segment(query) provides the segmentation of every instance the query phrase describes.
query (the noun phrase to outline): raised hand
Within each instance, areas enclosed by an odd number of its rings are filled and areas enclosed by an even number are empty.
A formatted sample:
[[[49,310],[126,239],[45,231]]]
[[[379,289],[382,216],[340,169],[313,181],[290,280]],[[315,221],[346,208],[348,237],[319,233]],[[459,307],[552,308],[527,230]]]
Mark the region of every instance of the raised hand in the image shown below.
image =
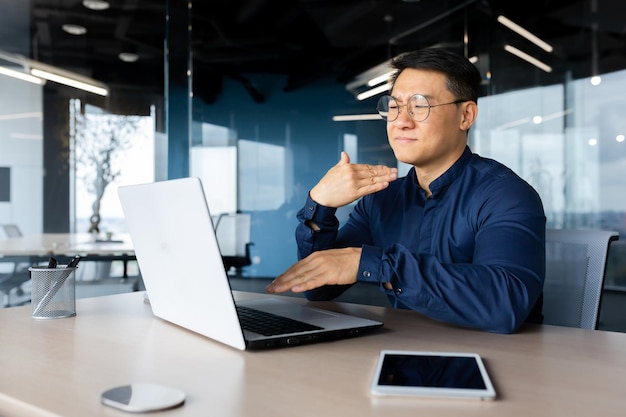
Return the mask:
[[[328,207],[340,207],[349,204],[366,195],[380,191],[386,188],[390,182],[397,178],[397,169],[381,165],[374,166],[366,164],[351,164],[349,156],[346,152],[342,152],[340,161],[334,166],[333,166],[310,192],[311,198],[318,203]]]

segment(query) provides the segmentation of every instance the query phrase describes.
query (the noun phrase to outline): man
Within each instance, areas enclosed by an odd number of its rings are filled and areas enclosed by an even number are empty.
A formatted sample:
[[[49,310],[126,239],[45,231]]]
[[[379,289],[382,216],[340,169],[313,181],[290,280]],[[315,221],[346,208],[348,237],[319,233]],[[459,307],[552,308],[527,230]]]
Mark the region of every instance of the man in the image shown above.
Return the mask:
[[[467,144],[468,131],[476,119],[481,78],[476,68],[465,58],[442,49],[428,49],[401,55],[392,62],[395,73],[391,95],[379,99],[378,111],[387,122],[388,140],[398,160],[413,165],[406,177],[397,179],[397,169],[351,163],[346,153],[310,192],[306,205],[297,215],[300,222],[296,232],[300,260],[266,287],[269,293],[302,292],[311,300],[332,299],[358,281],[378,284],[395,307],[412,309],[432,318],[457,325],[504,333],[515,332],[525,320],[542,322],[541,300],[545,269],[545,216],[540,198],[531,186],[502,164],[473,154]],[[335,215],[336,208],[358,201],[345,226],[340,228]]]

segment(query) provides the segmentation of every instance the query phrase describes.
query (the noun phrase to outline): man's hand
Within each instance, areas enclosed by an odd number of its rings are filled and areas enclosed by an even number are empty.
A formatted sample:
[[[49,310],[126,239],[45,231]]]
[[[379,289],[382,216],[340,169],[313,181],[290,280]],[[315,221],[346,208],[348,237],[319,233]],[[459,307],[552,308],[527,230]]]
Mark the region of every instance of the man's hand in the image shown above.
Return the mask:
[[[275,279],[265,290],[269,293],[282,293],[290,290],[297,293],[306,291],[326,285],[331,285],[354,284],[356,280],[361,253],[361,248],[342,248],[340,249],[332,249],[314,252],[307,257],[294,264],[286,271]]]
[[[350,158],[346,152],[342,152],[340,161],[326,173],[326,174],[310,192],[311,198],[317,203],[325,206],[338,208],[349,204],[366,195],[380,191],[386,188],[390,182],[397,178],[397,169],[387,167],[383,165],[372,166],[365,164],[350,164]]]

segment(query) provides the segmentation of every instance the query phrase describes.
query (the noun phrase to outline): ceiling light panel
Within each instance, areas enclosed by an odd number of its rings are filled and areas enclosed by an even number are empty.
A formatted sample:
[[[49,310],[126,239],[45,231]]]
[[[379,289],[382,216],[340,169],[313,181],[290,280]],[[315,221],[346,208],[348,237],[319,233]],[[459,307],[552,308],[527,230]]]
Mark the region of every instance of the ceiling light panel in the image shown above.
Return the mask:
[[[120,52],[118,56],[121,61],[130,63],[135,62],[139,59],[139,55],[135,53],[131,52]]]
[[[14,78],[40,85],[43,85],[47,82],[43,79],[39,78],[32,75],[17,71],[4,67],[0,66],[0,74],[8,76]]]
[[[108,1],[100,0],[83,0],[82,4],[86,8],[90,9],[91,10],[100,11],[108,9],[110,5]]]
[[[501,15],[497,17],[497,21],[511,30],[517,33],[521,36],[525,38],[541,48],[547,52],[552,52],[553,48],[552,46],[535,35],[514,22],[504,16]]]
[[[87,33],[87,29],[83,26],[76,24],[64,24],[63,26],[62,24],[62,29],[67,33],[78,36],[83,35]]]

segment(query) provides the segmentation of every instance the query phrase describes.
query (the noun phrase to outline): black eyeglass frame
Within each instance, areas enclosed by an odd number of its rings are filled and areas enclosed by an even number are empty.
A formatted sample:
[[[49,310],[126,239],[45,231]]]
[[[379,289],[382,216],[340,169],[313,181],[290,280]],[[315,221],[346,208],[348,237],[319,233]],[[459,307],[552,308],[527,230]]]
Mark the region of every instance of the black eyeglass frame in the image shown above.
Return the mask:
[[[421,119],[416,119],[413,112],[408,108],[408,104],[402,105],[399,104],[397,99],[390,95],[385,95],[380,97],[377,104],[377,110],[382,119],[389,123],[398,119],[403,107],[407,108],[407,111],[412,119],[417,122],[421,122],[426,120],[429,117],[431,108],[436,107],[454,104],[460,104],[469,101],[474,101],[470,99],[460,99],[450,102],[431,105],[427,97],[421,94],[414,94],[408,100],[409,104],[414,97],[421,97],[426,101],[427,105],[423,106],[414,106],[420,108],[428,108],[426,115]],[[395,118],[390,119],[383,114],[389,114],[389,107],[388,105],[391,100],[395,101],[398,107],[398,112]],[[384,109],[383,100],[387,99],[387,110]]]

